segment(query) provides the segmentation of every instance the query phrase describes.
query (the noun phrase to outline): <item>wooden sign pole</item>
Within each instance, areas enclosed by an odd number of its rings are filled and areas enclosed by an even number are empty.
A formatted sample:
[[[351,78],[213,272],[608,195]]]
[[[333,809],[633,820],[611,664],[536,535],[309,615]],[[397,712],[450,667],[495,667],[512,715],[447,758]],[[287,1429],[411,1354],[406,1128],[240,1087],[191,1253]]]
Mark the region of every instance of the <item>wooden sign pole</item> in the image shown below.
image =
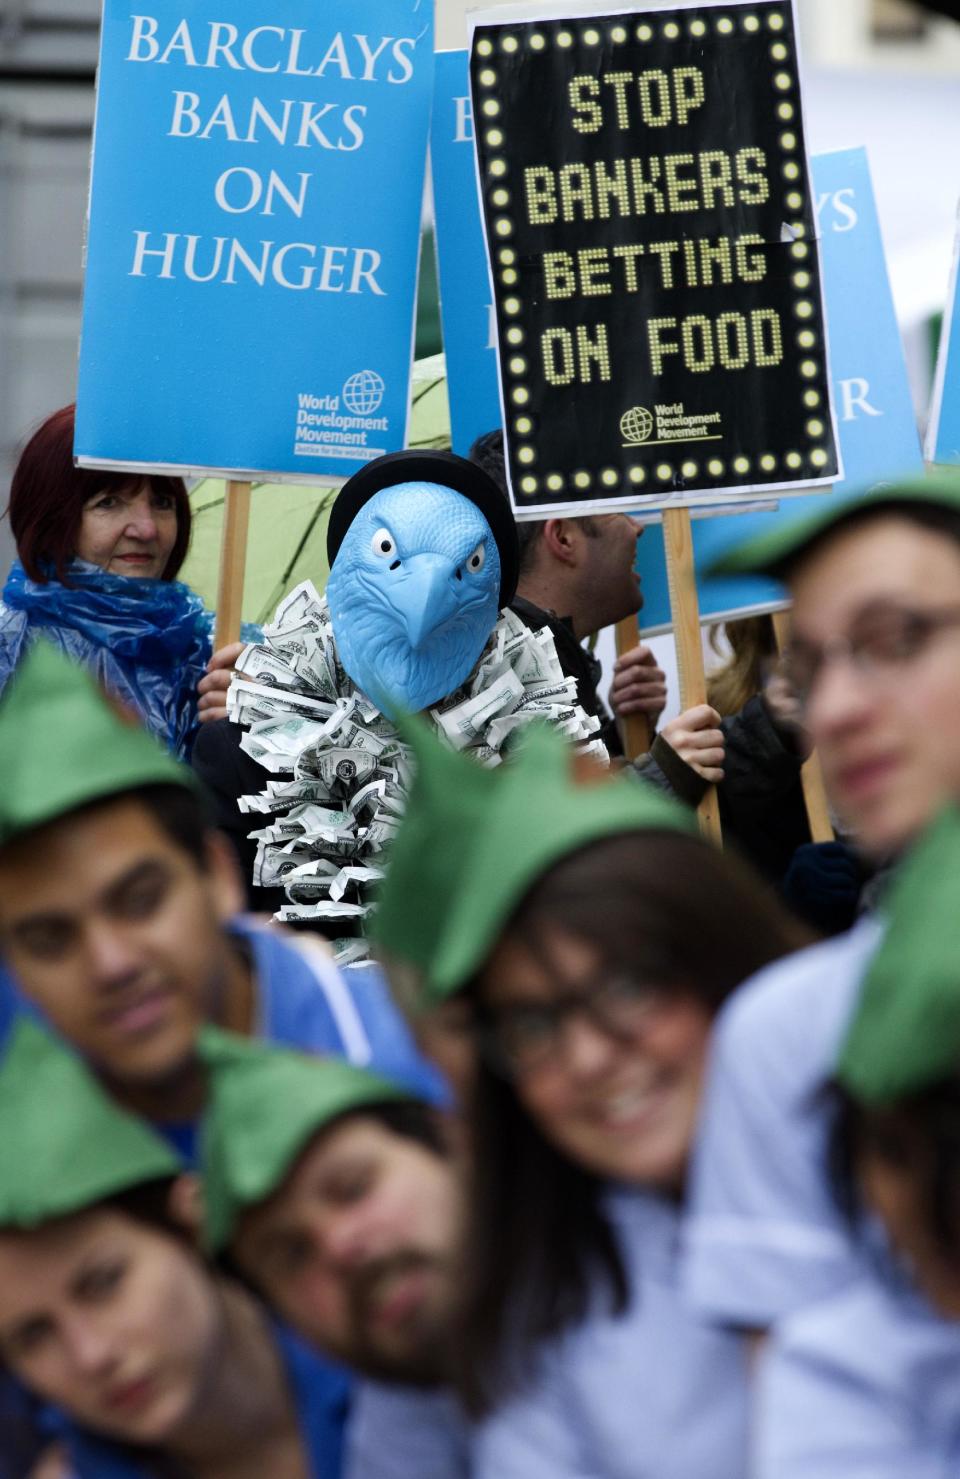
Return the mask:
[[[812,842],[826,842],[835,840],[835,834],[831,820],[819,759],[814,750],[802,767],[801,779]],[[789,630],[789,612],[781,611],[771,615],[778,649],[782,654],[786,646]]]
[[[650,750],[653,738],[652,727],[644,714],[639,713],[626,716],[618,721],[621,728],[626,759],[631,761]],[[636,647],[639,639],[638,624],[635,616],[628,616],[617,623],[615,629],[617,655],[621,656]]]
[[[227,481],[226,485],[217,607],[216,612],[215,651],[240,639],[240,634],[251,495],[251,484],[247,482]]]
[[[706,681],[701,640],[698,597],[694,565],[691,520],[689,508],[666,509],[663,514],[663,527],[673,627],[680,681],[682,710],[706,703]],[[702,834],[719,845],[722,841],[718,799],[715,787],[710,787],[697,809]]]

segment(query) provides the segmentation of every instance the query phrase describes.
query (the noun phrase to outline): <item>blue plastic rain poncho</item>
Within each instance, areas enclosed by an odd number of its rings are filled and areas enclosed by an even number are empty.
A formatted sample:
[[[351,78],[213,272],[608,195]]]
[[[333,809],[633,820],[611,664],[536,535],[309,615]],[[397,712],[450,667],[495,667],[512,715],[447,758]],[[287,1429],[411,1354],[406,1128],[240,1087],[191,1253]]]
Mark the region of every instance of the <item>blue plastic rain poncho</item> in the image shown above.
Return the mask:
[[[191,589],[178,582],[117,576],[75,559],[67,568],[69,587],[53,579],[41,584],[29,578],[18,560],[14,562],[0,601],[0,692],[5,686],[31,639],[40,634],[90,669],[105,688],[136,711],[147,728],[179,756],[188,756],[197,727],[197,686],[211,654],[211,616]]]

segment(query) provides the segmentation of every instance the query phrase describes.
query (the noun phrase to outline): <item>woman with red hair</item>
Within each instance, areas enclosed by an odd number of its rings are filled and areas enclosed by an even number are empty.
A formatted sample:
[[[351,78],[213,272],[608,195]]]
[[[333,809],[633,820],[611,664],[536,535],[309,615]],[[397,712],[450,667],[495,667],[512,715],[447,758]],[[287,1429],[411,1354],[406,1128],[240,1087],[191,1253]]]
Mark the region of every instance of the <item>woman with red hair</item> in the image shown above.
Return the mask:
[[[14,671],[28,642],[39,633],[92,670],[105,687],[137,712],[146,726],[174,752],[187,755],[197,728],[197,687],[211,655],[210,617],[197,596],[176,579],[189,545],[192,512],[182,479],[78,468],[73,461],[74,405],[68,405],[49,417],[26,444],[12,479],[8,512],[18,552],[0,601],[0,690]]]

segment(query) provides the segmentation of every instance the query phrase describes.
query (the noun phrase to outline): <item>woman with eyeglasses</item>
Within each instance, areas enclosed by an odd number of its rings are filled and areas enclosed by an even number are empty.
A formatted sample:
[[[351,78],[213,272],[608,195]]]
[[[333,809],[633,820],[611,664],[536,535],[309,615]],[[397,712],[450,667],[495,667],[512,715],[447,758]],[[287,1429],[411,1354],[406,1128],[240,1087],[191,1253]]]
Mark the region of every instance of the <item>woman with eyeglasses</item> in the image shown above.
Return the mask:
[[[464,992],[473,1008],[480,1059],[469,1108],[474,1169],[463,1258],[464,1304],[453,1340],[461,1398],[474,1420],[474,1479],[637,1479],[738,1479],[747,1469],[745,1348],[736,1337],[700,1326],[684,1306],[677,1283],[678,1247],[688,1166],[713,1015],[741,979],[800,943],[774,901],[735,863],[692,834],[684,809],[630,778],[574,780],[572,755],[558,738],[543,732],[527,739],[517,757],[490,775],[486,807],[458,826],[459,790],[422,742],[411,810],[432,806],[437,847],[447,838],[457,881],[423,992],[434,1005]]]

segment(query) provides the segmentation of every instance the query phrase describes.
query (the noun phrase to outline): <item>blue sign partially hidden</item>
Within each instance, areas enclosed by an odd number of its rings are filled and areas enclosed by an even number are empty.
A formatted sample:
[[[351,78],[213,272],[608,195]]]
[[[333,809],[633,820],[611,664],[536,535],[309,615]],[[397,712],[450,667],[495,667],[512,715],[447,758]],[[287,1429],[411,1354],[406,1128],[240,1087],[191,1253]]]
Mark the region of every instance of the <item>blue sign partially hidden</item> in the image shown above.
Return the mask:
[[[775,521],[793,521],[822,506],[823,497],[843,498],[884,477],[922,469],[917,426],[888,276],[866,151],[854,149],[812,157],[828,317],[830,362],[845,476],[830,493],[792,499],[775,511],[722,516],[693,521],[693,540],[702,620],[722,620],[783,607],[786,598],[782,586],[769,579],[754,577],[705,578],[702,571],[724,551],[740,541],[775,527]],[[668,630],[671,618],[662,530],[650,528],[638,546],[645,601],[640,618],[644,633]]]
[[[933,404],[927,437],[926,456],[929,463],[960,464],[960,295],[957,290],[960,276],[960,227],[958,227],[953,268],[942,331]]]
[[[496,328],[477,193],[473,141],[473,119],[468,77],[467,51],[439,52],[436,57],[434,104],[430,143],[443,337],[446,356],[453,451],[465,456],[475,438],[501,424],[496,357]]]
[[[117,0],[105,0],[91,187],[75,449],[81,463],[315,480],[344,479],[366,460],[404,445],[407,424],[422,194],[433,70],[432,4],[425,0],[364,0],[361,18],[355,0],[245,1],[234,23],[210,18],[221,13],[207,0],[185,7],[160,0],[139,16]]]

